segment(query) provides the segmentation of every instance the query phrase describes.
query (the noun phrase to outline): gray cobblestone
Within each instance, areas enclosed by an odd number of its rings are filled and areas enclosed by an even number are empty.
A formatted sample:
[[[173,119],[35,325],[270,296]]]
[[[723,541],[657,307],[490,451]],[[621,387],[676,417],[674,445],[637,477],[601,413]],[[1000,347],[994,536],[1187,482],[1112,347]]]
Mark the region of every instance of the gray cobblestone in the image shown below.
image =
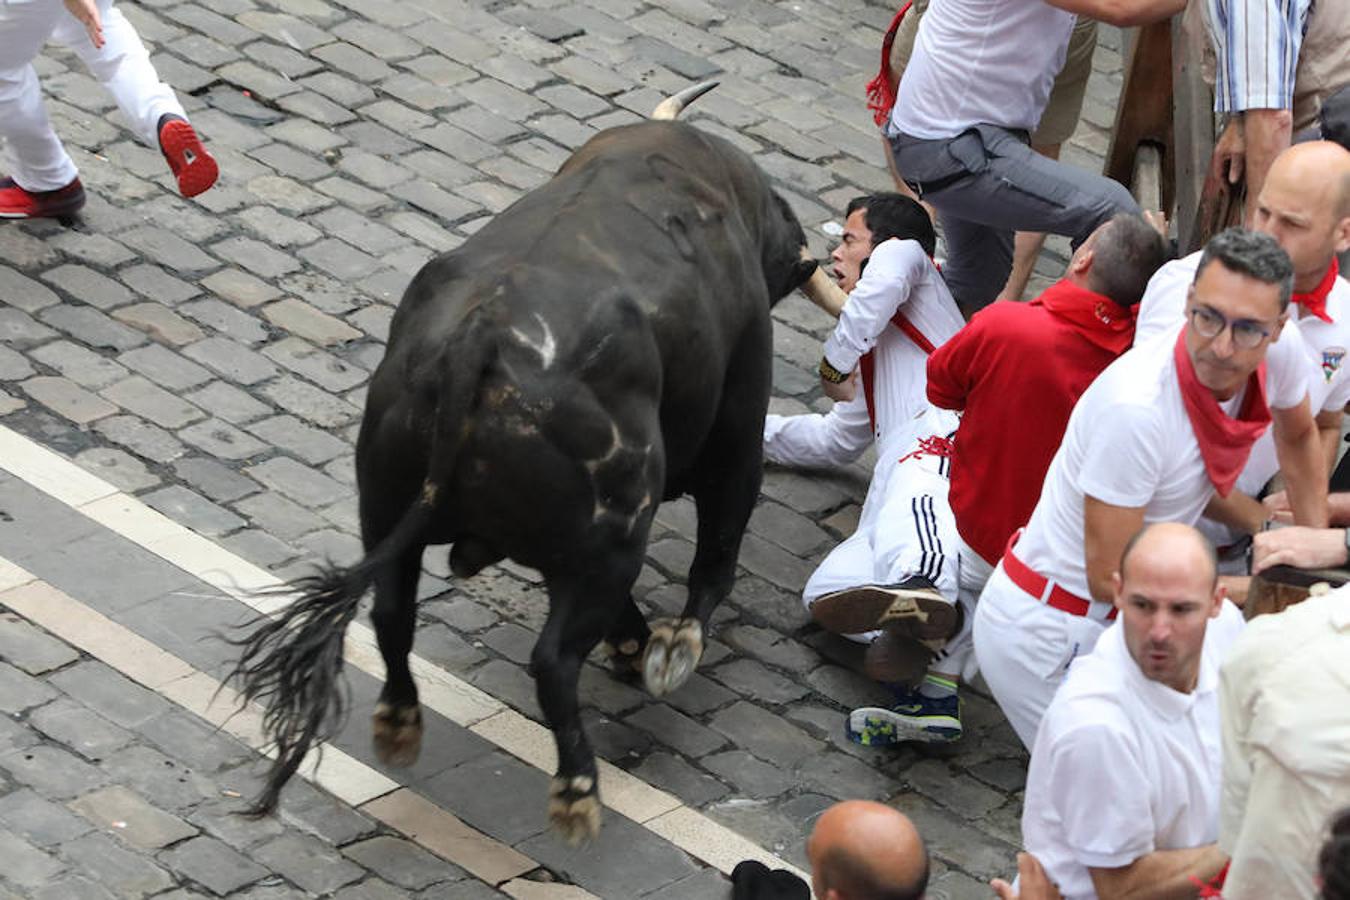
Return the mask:
[[[120,269],[118,274],[122,281],[134,290],[151,300],[171,306],[198,294],[199,290],[196,286],[167,273],[160,266],[143,263]]]
[[[333,848],[309,836],[297,834],[285,834],[254,849],[252,856],[311,895],[326,894],[359,879],[365,874],[363,870],[347,861]]]
[[[32,788],[45,797],[56,799],[66,799],[100,786],[106,782],[105,774],[67,751],[51,745],[40,745],[14,750],[0,756],[0,770],[6,771],[15,781]]]
[[[120,840],[133,847],[145,850],[155,850],[197,834],[197,830],[179,818],[156,808],[131,791],[121,786],[113,785],[84,795],[69,803],[70,808],[98,827],[106,829],[114,829]]]
[[[349,179],[338,176],[333,176],[318,182],[315,186],[318,190],[340,203],[360,211],[373,214],[391,203],[386,192],[377,192]]]
[[[92,347],[104,347],[120,350],[126,350],[144,343],[145,336],[113,320],[103,313],[90,307],[62,305],[46,309],[39,313],[39,318],[45,323],[66,333]]]
[[[245,524],[244,520],[184,487],[172,485],[146,495],[141,498],[148,505],[172,519],[200,534],[209,535],[220,535],[236,530]]]
[[[25,313],[16,309],[0,309],[0,338],[6,346],[18,349],[26,348],[57,336],[55,331],[41,324]]]
[[[276,367],[263,356],[228,338],[209,338],[184,348],[183,353],[190,358],[201,363],[231,381],[246,385],[251,385],[272,377],[277,373]]]
[[[267,871],[218,840],[203,835],[164,851],[160,858],[170,868],[220,895],[228,894],[267,875]]]
[[[717,750],[726,744],[726,739],[722,736],[664,704],[649,703],[628,717],[626,721],[647,731],[663,743],[689,757],[697,758]]]
[[[224,268],[203,279],[201,284],[208,289],[236,306],[248,309],[279,297],[280,293],[276,288],[253,275],[236,268]]]
[[[199,250],[177,234],[155,226],[144,226],[131,229],[118,236],[121,241],[141,252],[151,261],[176,272],[189,273],[212,270],[220,265],[218,261]]]
[[[344,848],[343,853],[387,881],[405,889],[418,890],[432,884],[462,878],[464,873],[456,867],[436,857],[407,840],[385,836],[378,836]]]
[[[668,753],[656,752],[650,754],[632,772],[638,777],[672,793],[687,805],[697,808],[725,796],[729,790],[727,786],[691,765],[679,757]]]
[[[143,332],[154,339],[172,345],[180,345],[200,340],[203,336],[201,330],[172,311],[158,303],[139,303],[117,309],[112,313],[113,317],[124,324]]]
[[[169,433],[134,416],[120,415],[100,420],[94,424],[95,430],[109,440],[126,448],[140,456],[156,462],[168,462],[184,454],[187,449]]]
[[[237,428],[220,419],[208,419],[182,429],[176,434],[186,443],[210,455],[230,460],[245,460],[265,452],[268,447]]]
[[[112,448],[99,447],[81,452],[74,457],[74,462],[83,468],[126,492],[133,493],[161,483],[159,477],[151,473],[142,462],[119,450]]]
[[[115,405],[168,429],[175,429],[204,417],[205,413],[154,383],[139,376],[133,376],[103,390],[100,394]]]
[[[268,533],[286,541],[292,541],[310,532],[325,527],[325,520],[291,501],[271,493],[261,493],[234,503],[235,510]]]
[[[65,745],[87,759],[96,761],[131,742],[133,737],[130,732],[108,721],[90,709],[66,699],[61,699],[48,704],[32,712],[29,721],[37,729],[50,738]]]
[[[134,297],[129,290],[110,278],[84,266],[76,265],[65,265],[44,273],[44,280],[65,291],[76,299],[105,310],[129,303]]]
[[[225,382],[214,381],[199,390],[185,395],[185,399],[194,404],[213,413],[218,417],[232,424],[240,425],[257,419],[273,411],[265,404],[261,403],[245,392]]]
[[[52,856],[34,847],[23,839],[4,830],[0,830],[0,858],[5,859],[5,878],[13,884],[26,888],[35,888],[51,880],[62,870],[63,866]]]
[[[20,384],[21,388],[36,401],[56,413],[78,424],[87,424],[116,413],[118,408],[66,378],[42,376],[28,379]]]
[[[92,830],[88,824],[65,810],[62,806],[44,798],[29,789],[20,789],[0,797],[0,824],[11,833],[39,847],[49,848],[82,835]]]
[[[180,308],[184,315],[206,326],[218,334],[250,345],[262,343],[269,337],[268,330],[261,320],[228,304],[212,298],[206,298],[183,304]]]
[[[0,301],[30,314],[61,302],[59,297],[50,289],[44,285],[6,266],[0,269]],[[6,255],[4,246],[0,244],[0,258],[14,259]]]
[[[0,380],[13,381],[21,380],[34,374],[34,369],[23,355],[6,347],[0,347]]]
[[[359,408],[323,390],[298,379],[290,377],[281,377],[263,387],[262,393],[280,407],[323,428],[338,428],[355,420],[360,414]]]
[[[100,662],[87,661],[49,676],[50,683],[78,701],[98,711],[101,716],[121,726],[134,729],[153,716],[159,715],[169,708],[167,701],[137,685]]]
[[[709,675],[738,693],[762,702],[773,704],[785,704],[802,698],[808,693],[808,689],[757,661],[749,659],[737,659],[709,670]]]
[[[793,765],[821,748],[817,740],[758,706],[744,701],[740,701],[714,715],[710,723],[714,729],[726,735],[738,746],[775,765]]]

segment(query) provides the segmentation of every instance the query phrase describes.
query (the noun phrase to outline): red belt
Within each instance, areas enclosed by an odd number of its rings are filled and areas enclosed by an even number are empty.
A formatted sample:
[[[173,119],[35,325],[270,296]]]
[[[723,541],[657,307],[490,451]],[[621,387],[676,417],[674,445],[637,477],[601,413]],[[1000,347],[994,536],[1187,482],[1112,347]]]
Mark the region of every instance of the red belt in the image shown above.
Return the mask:
[[[1021,534],[1020,528],[1010,538],[1002,559],[1004,572],[1014,584],[1025,592],[1052,607],[1076,616],[1087,616],[1092,608],[1091,602],[1064,589],[1033,570],[1014,555],[1013,547]],[[1106,616],[1106,621],[1115,620],[1118,610],[1114,606]],[[1046,589],[1050,585],[1048,595]]]

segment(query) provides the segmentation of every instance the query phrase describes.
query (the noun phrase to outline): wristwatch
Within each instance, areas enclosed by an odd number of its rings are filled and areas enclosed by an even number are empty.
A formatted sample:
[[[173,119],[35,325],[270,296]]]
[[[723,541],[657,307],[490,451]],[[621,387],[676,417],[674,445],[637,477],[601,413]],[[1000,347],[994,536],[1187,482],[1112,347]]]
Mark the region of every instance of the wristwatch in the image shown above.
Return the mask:
[[[1344,542],[1344,546],[1346,550],[1346,560],[1341,564],[1350,563],[1350,527],[1343,529]]]
[[[822,356],[818,369],[819,374],[822,379],[833,384],[838,384],[847,380],[849,373],[842,372],[834,367],[826,357]]]

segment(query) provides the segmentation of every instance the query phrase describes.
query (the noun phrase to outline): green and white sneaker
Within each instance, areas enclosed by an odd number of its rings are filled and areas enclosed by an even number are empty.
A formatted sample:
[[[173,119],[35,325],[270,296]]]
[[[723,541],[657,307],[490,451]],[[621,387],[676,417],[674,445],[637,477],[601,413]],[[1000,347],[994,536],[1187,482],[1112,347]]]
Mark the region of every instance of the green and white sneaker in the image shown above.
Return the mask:
[[[846,734],[851,741],[868,746],[889,746],[904,742],[949,743],[960,739],[962,732],[959,694],[953,693],[948,696],[933,698],[914,691],[897,695],[897,703],[890,708],[864,707],[853,710],[846,720]]]

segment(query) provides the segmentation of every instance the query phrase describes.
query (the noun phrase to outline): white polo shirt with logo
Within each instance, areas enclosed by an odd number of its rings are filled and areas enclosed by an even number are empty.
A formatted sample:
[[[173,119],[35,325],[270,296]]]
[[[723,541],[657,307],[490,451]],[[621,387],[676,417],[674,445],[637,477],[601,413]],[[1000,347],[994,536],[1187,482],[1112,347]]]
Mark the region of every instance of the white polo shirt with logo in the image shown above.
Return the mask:
[[[1350,401],[1350,360],[1346,357],[1350,344],[1350,281],[1338,276],[1327,299],[1326,311],[1332,322],[1326,322],[1312,315],[1295,316],[1294,308],[1279,340],[1270,346],[1269,359],[1284,357],[1301,360],[1307,371],[1307,386],[1312,413],[1343,410]],[[1151,279],[1141,302],[1136,325],[1136,344],[1147,342],[1156,334],[1174,329],[1183,319],[1188,289],[1194,280],[1201,253],[1197,252],[1166,264]],[[1248,461],[1236,484],[1236,489],[1251,496],[1259,493],[1279,469],[1273,437],[1268,430],[1254,445]],[[1236,541],[1240,533],[1222,524],[1206,520],[1199,526],[1216,545],[1223,546]]]
[[[1090,598],[1084,555],[1084,496],[1115,506],[1144,509],[1144,522],[1197,523],[1214,492],[1181,395],[1173,353],[1181,325],[1177,325],[1129,351],[1105,369],[1078,401],[1071,415],[1064,438],[1046,474],[1041,495],[1014,553],[1030,568],[1081,598]],[[1274,354],[1274,343],[1267,357],[1266,399],[1271,409],[1297,406],[1307,393],[1305,368],[1294,353]],[[1222,406],[1233,416],[1243,398],[1242,392]]]
[[[1121,622],[1109,627],[1090,654],[1076,661],[1040,723],[1032,751],[1021,824],[1025,849],[1037,857],[1066,900],[1097,897],[1088,868],[1121,868],[1156,850],[1195,848],[1217,841],[1222,762],[1218,694],[1218,668],[1243,627],[1242,613],[1226,600],[1218,617],[1208,622],[1196,688],[1188,695],[1146,678],[1127,650]]]

